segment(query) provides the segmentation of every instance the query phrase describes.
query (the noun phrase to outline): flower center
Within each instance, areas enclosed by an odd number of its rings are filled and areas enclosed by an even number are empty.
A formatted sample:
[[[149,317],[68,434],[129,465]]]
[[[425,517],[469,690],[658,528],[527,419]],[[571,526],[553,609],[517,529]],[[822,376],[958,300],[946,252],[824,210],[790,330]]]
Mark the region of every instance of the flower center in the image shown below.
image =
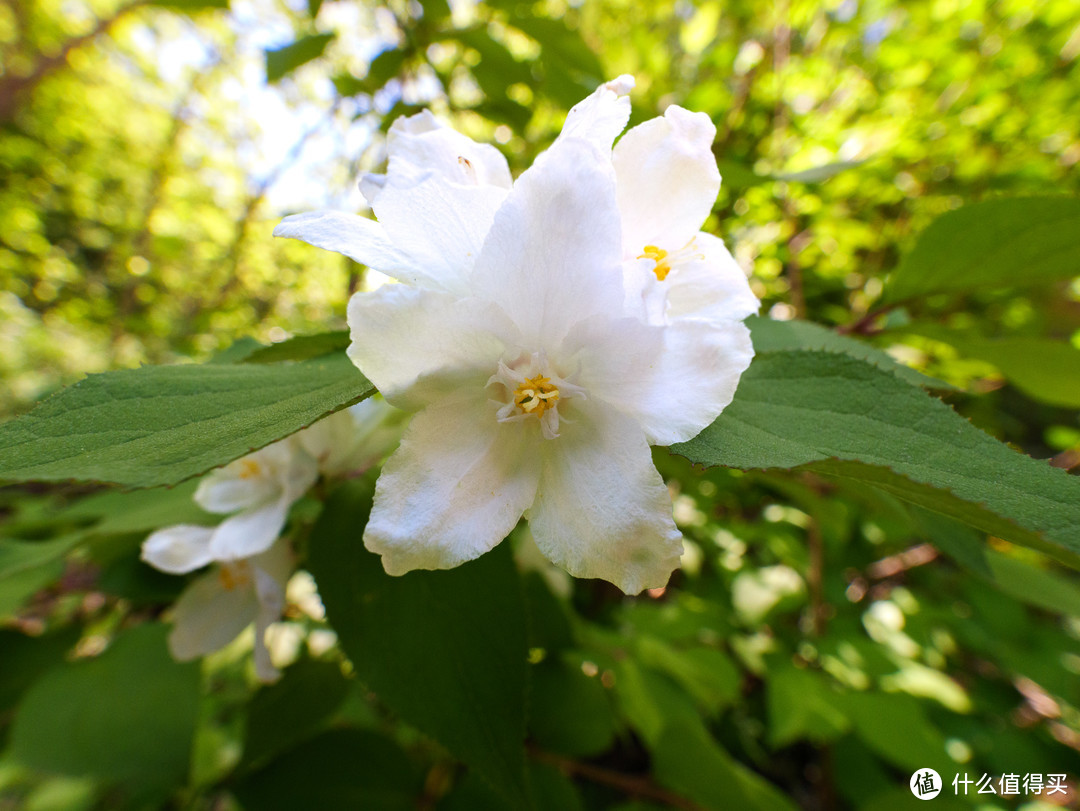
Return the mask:
[[[659,281],[664,281],[673,270],[689,262],[703,260],[704,256],[697,248],[693,238],[679,250],[669,251],[654,245],[646,245],[643,249],[643,253],[639,255],[637,259],[651,259],[654,263],[653,271]]]
[[[251,582],[250,569],[247,561],[237,561],[230,563],[222,563],[218,570],[218,574],[219,580],[223,588],[228,591],[232,591],[238,588],[246,586]]]
[[[242,459],[240,465],[239,477],[242,479],[248,479],[258,477],[261,472],[261,468],[258,462],[250,459]]]
[[[532,378],[528,378],[518,385],[513,398],[516,406],[525,414],[534,414],[541,418],[549,408],[554,408],[559,398],[559,390],[545,375],[539,374]]]
[[[659,281],[664,281],[671,270],[671,265],[668,259],[668,252],[654,245],[646,245],[643,250],[643,253],[636,258],[642,259],[651,259],[655,263],[653,271]]]
[[[543,352],[528,354],[523,354],[509,364],[500,360],[497,372],[488,380],[488,385],[500,387],[492,402],[498,405],[495,418],[501,423],[537,421],[545,439],[552,439],[558,437],[560,421],[566,418],[560,413],[559,408],[575,397],[585,397],[585,390],[563,378],[548,362]]]

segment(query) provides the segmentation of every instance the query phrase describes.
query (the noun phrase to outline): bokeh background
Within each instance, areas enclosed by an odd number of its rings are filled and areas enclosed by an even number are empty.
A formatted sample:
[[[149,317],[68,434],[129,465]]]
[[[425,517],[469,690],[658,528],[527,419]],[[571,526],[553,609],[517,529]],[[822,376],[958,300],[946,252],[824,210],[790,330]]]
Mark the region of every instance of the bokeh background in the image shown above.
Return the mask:
[[[517,173],[555,138],[567,109],[607,78],[635,75],[633,124],[675,103],[712,116],[723,186],[707,229],[725,238],[772,319],[808,319],[869,341],[955,389],[945,399],[975,425],[1031,455],[1071,469],[1080,459],[1080,279],[952,291],[882,309],[883,282],[928,223],[952,208],[1001,196],[1078,195],[1080,182],[1080,6],[1073,0],[897,0],[670,2],[607,0],[490,3],[227,0],[118,3],[76,0],[3,0],[0,17],[0,415],[8,418],[87,373],[151,363],[202,362],[244,336],[266,343],[343,327],[347,296],[382,279],[344,257],[270,235],[282,215],[319,208],[364,212],[357,179],[385,161],[384,134],[395,117],[428,108],[476,139],[496,143]],[[672,589],[629,602],[597,583],[535,585],[547,614],[541,628],[533,741],[570,787],[569,808],[723,807],[724,795],[704,774],[652,773],[662,742],[649,738],[649,714],[687,715],[690,731],[666,762],[702,762],[758,792],[759,807],[891,809],[911,807],[906,779],[931,750],[971,774],[1068,773],[1070,790],[1055,796],[938,798],[939,807],[1076,806],[1080,760],[1080,589],[1075,578],[1034,553],[991,540],[988,560],[966,558],[963,529],[923,524],[878,492],[794,474],[698,470],[658,450],[690,552]],[[157,616],[177,590],[144,584],[135,558],[143,534],[118,532],[57,579],[27,587],[0,577],[0,740],[44,663],[95,655],[115,631]],[[237,767],[245,738],[246,703],[256,692],[242,658],[232,654],[207,664],[196,755],[186,784],[146,798],[113,774],[49,776],[0,756],[0,809],[151,807],[194,808],[275,807]],[[305,732],[352,725],[391,736],[427,779],[408,808],[500,807],[354,683],[341,665],[344,705],[325,710]],[[12,536],[61,531],[32,519],[83,494],[69,488],[4,490],[1,511]],[[301,611],[311,580],[294,588],[288,620],[315,661],[341,662],[332,644],[310,645],[311,634],[328,631],[317,610]],[[59,629],[70,634],[17,673],[3,659],[27,638]]]

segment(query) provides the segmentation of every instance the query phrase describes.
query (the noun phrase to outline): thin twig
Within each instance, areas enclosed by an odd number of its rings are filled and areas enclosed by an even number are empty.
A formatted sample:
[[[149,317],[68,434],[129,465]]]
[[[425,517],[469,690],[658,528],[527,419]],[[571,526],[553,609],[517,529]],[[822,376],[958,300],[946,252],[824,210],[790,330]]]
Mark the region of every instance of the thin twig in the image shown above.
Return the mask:
[[[534,760],[554,766],[568,777],[579,777],[614,788],[632,797],[656,800],[669,806],[687,811],[704,811],[703,807],[690,800],[667,790],[645,777],[626,774],[545,751],[529,746],[529,754]]]

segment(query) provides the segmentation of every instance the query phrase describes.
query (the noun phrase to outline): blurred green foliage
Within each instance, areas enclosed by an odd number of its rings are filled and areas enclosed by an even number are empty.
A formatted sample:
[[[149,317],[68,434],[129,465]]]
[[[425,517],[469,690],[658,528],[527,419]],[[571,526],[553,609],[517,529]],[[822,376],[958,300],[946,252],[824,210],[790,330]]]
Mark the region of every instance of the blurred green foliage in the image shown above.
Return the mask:
[[[396,116],[428,106],[477,139],[496,142],[519,171],[556,136],[565,111],[606,77],[635,74],[634,122],[676,103],[712,116],[724,185],[708,229],[726,239],[774,319],[804,318],[837,331],[796,324],[754,338],[857,354],[918,384],[933,376],[952,409],[995,437],[1067,469],[1080,463],[1077,374],[1080,363],[1080,264],[1068,250],[1080,183],[1080,9],[1074,0],[871,0],[747,2],[394,2],[378,6],[341,0],[141,3],[18,1],[0,7],[0,412],[12,414],[88,372],[210,357],[246,337],[266,342],[343,327],[347,295],[365,284],[365,270],[344,258],[269,236],[281,214],[323,206],[359,209],[356,180],[384,159],[382,135]],[[1045,557],[908,504],[869,483],[812,472],[700,470],[665,450],[656,450],[689,551],[670,588],[628,600],[609,586],[511,566],[507,556],[479,560],[443,579],[380,580],[377,565],[342,529],[362,525],[367,481],[347,483],[323,505],[298,504],[289,531],[321,588],[330,622],[294,587],[276,653],[292,663],[276,686],[253,687],[247,638],[205,660],[196,710],[194,670],[166,661],[158,618],[183,585],[138,562],[139,543],[156,526],[197,519],[189,488],[126,493],[65,485],[0,489],[0,809],[189,808],[602,808],[908,808],[911,772],[935,767],[947,782],[938,806],[1008,808],[1039,799],[1076,805],[1080,782],[1080,583]],[[984,212],[1029,204],[996,200],[1039,195],[1062,222],[1006,215],[1050,261],[1028,277],[994,272],[994,254],[959,275],[956,263],[998,231]],[[1068,796],[952,796],[956,775],[1069,774]],[[428,683],[442,679],[473,705],[456,704]],[[977,230],[963,241],[946,224],[964,219]],[[446,674],[421,668],[442,650]],[[526,751],[514,752],[515,731],[526,723]],[[473,633],[453,638],[464,615]],[[393,652],[403,638],[414,661]]]

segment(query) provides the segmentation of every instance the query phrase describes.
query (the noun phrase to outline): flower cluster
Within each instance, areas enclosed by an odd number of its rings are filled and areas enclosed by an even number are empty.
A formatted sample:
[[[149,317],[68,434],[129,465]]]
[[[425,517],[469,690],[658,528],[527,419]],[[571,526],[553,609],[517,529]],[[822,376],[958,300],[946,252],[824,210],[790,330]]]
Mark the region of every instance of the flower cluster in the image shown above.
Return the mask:
[[[283,614],[286,583],[295,568],[288,543],[282,536],[289,510],[321,476],[337,476],[371,467],[398,441],[394,412],[380,399],[372,398],[320,421],[304,430],[209,473],[199,484],[193,500],[207,512],[229,515],[215,527],[181,524],[157,530],[143,542],[142,559],[163,572],[182,575],[213,564],[213,570],[193,581],[179,597],[173,612],[174,626],[169,638],[169,650],[178,661],[193,659],[224,647],[249,625],[255,622],[255,670],[261,681],[274,681],[279,674],[270,661],[264,631]]]
[[[729,402],[754,352],[743,319],[759,308],[744,274],[718,238],[700,232],[719,191],[720,177],[711,149],[716,130],[707,115],[676,107],[628,131],[612,146],[629,119],[631,76],[608,82],[571,110],[559,138],[515,182],[501,153],[442,125],[428,112],[396,120],[388,135],[388,172],[366,177],[360,185],[378,220],[331,211],[288,216],[274,233],[340,252],[402,282],[355,295],[349,303],[350,357],[392,405],[415,413],[399,448],[383,468],[364,541],[390,574],[457,566],[498,545],[524,515],[543,554],[575,576],[606,578],[628,593],[665,585],[683,549],[666,487],[651,460],[649,445],[686,441],[712,422]]]

